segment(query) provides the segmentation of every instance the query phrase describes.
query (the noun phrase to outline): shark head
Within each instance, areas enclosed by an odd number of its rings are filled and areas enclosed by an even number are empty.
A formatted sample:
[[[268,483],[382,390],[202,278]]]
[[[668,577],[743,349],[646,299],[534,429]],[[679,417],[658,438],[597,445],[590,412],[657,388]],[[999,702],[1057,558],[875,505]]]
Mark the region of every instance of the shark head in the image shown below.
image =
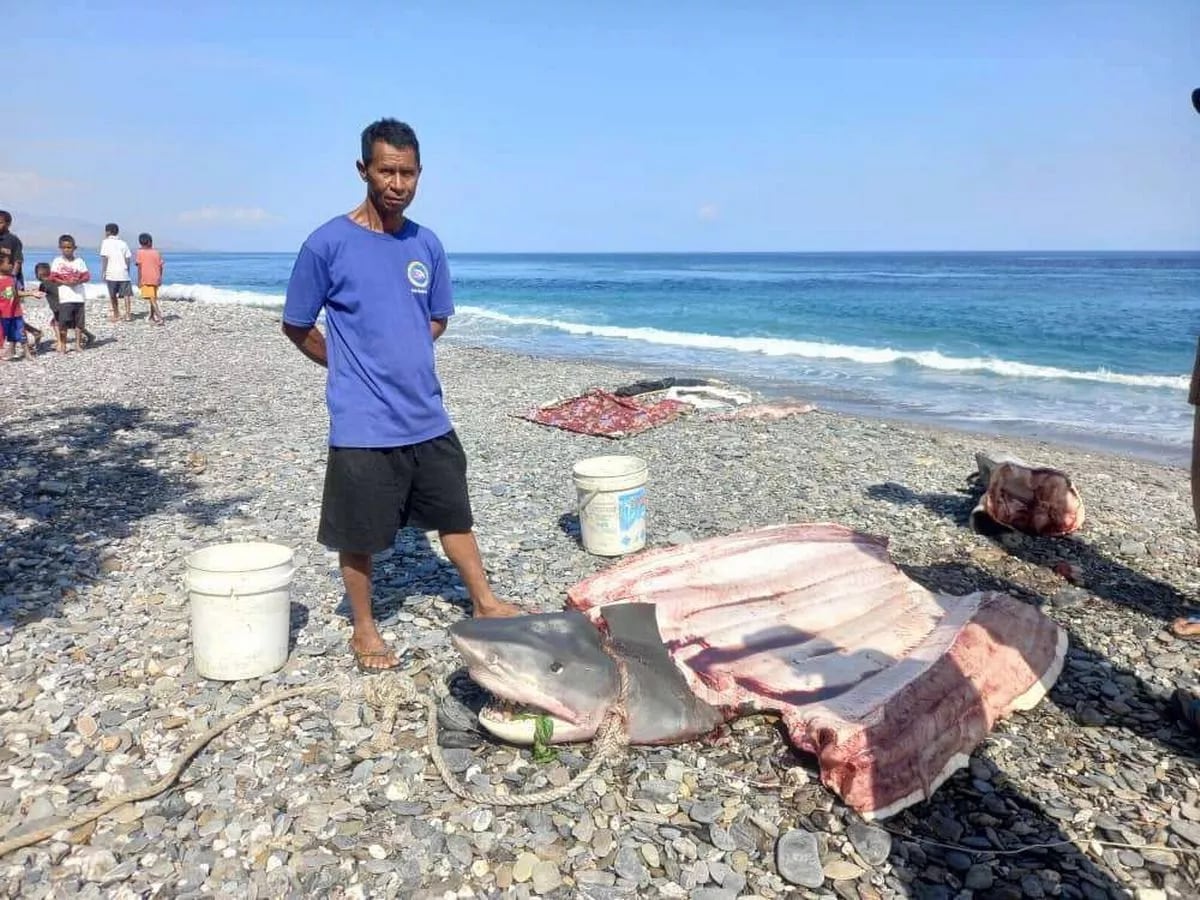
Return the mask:
[[[577,611],[501,618],[467,619],[454,624],[449,630],[452,643],[465,661],[471,677],[505,703],[483,709],[478,717],[481,724],[497,737],[516,743],[533,743],[535,716],[548,715],[553,723],[553,742],[568,742],[592,739],[609,710],[618,702],[619,676],[615,664],[601,647],[599,631]]]

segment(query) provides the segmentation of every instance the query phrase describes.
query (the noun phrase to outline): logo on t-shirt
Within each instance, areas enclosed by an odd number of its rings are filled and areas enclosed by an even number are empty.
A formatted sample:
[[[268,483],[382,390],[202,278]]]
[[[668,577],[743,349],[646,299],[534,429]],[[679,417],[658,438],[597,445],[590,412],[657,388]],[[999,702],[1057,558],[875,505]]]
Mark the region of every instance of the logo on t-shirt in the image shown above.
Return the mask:
[[[407,269],[407,277],[414,289],[418,291],[423,291],[427,289],[429,282],[429,273],[425,264],[418,260],[414,260],[409,263]]]

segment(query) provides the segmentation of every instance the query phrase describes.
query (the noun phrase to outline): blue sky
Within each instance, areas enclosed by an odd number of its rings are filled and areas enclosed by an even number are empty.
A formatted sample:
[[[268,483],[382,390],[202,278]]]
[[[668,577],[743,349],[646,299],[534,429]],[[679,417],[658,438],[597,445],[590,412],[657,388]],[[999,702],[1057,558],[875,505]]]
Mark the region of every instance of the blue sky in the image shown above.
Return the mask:
[[[57,2],[52,13],[25,2],[4,13],[19,126],[0,154],[0,206],[22,213],[121,223],[124,232],[151,229],[164,242],[230,250],[293,250],[318,223],[357,204],[362,189],[353,169],[361,127],[383,114],[407,119],[418,130],[425,169],[412,217],[436,229],[451,252],[946,249],[1182,249],[1200,247],[1200,117],[1190,109],[1189,92],[1200,84],[1200,2],[812,2],[472,3],[258,3],[155,4]]]

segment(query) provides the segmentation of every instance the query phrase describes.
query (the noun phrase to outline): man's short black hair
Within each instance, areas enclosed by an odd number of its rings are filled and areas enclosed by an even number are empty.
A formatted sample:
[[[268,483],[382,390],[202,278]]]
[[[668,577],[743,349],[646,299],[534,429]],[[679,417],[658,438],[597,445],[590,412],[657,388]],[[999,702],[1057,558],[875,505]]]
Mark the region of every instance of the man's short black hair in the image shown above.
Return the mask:
[[[12,215],[6,210],[0,210],[0,219],[7,225],[11,225],[12,221]]]
[[[139,245],[144,246],[152,246],[152,236],[148,233],[142,232],[138,237]]]
[[[42,272],[49,272],[51,268],[49,263],[45,262],[40,262],[35,265],[35,275]]]
[[[77,246],[77,242],[71,234],[63,234],[59,236],[58,242],[60,245],[65,242],[69,242],[72,244]]]
[[[119,234],[119,229],[117,224],[109,222],[105,226],[105,231],[106,235],[110,235],[114,236]]]
[[[408,124],[392,118],[384,118],[372,123],[362,132],[361,145],[361,158],[364,166],[371,164],[373,145],[380,141],[396,149],[412,148],[418,167],[420,166],[420,150],[418,140],[414,131]]]

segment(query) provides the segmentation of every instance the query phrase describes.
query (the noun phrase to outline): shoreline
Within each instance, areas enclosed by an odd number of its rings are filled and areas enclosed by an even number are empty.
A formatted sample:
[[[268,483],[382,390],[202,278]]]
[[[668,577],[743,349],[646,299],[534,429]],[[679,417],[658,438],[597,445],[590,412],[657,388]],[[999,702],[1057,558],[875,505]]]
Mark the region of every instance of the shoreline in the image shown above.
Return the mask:
[[[621,441],[577,435],[518,419],[513,414],[599,386],[625,384],[649,373],[626,366],[557,361],[439,342],[438,363],[447,405],[468,455],[471,496],[484,564],[497,593],[531,612],[562,609],[567,589],[613,562],[586,554],[576,538],[571,464],[585,456],[627,452],[648,460],[648,547],[666,546],[782,522],[834,522],[888,539],[891,556],[916,582],[950,595],[997,589],[1039,607],[1069,635],[1064,672],[1036,708],[1008,716],[931,798],[869,829],[817,782],[811,757],[787,745],[769,716],[745,717],[700,742],[632,749],[572,797],[536,808],[495,810],[456,800],[429,766],[423,716],[402,713],[382,750],[374,742],[384,725],[375,710],[352,691],[290,701],[216,739],[186,769],[186,786],[104,819],[75,842],[51,840],[0,860],[0,892],[35,898],[113,893],[402,896],[681,897],[797,896],[777,856],[794,840],[812,841],[825,890],[861,897],[948,896],[985,884],[1004,895],[1118,896],[1144,889],[1195,897],[1200,874],[1187,850],[1200,846],[1200,772],[1194,736],[1173,721],[1167,702],[1172,688],[1197,684],[1200,644],[1173,638],[1165,624],[1197,600],[1200,552],[1185,471],[1139,459],[1012,439],[1000,448],[1071,474],[1088,508],[1085,528],[1067,539],[985,538],[968,531],[974,451],[996,447],[987,437],[818,410],[772,423],[714,422],[695,414]],[[280,687],[357,685],[336,556],[315,543],[328,431],[321,371],[280,334],[278,311],[165,301],[167,328],[107,323],[101,303],[88,303],[94,349],[4,365],[9,401],[0,411],[7,466],[0,468],[0,692],[0,820],[24,829],[158,778],[188,742],[231,712]],[[194,673],[184,559],[201,546],[244,539],[281,543],[295,550],[290,657],[279,673],[243,682],[208,682]],[[408,529],[375,561],[375,607],[385,635],[468,705],[474,697],[444,630],[464,615],[466,593],[430,535]],[[444,751],[451,766],[477,786],[524,792],[566,782],[591,759],[592,746],[563,746],[557,763],[535,764],[526,750],[480,741]],[[1092,840],[1137,844],[1136,853],[1092,844]],[[1079,570],[1074,583],[1057,574],[1063,562]],[[1010,855],[1036,842],[1054,849]]]
[[[916,431],[954,434],[976,439],[981,446],[993,446],[1005,442],[1021,444],[1037,452],[1044,448],[1062,452],[1077,452],[1143,462],[1172,469],[1186,469],[1191,465],[1188,449],[1175,450],[1164,445],[1142,440],[1101,437],[1090,440],[1085,435],[1076,431],[1047,429],[1044,434],[1032,433],[1016,425],[1006,429],[996,422],[993,429],[931,415],[889,413],[882,405],[832,398],[828,391],[804,383],[761,378],[733,379],[721,370],[704,367],[673,367],[665,364],[645,363],[636,366],[595,356],[542,354],[489,347],[458,337],[449,331],[440,343],[457,348],[519,357],[543,363],[585,367],[610,371],[613,377],[605,387],[612,388],[641,378],[675,376],[706,378],[751,391],[766,400],[796,399],[814,403],[820,410],[850,419],[866,419]],[[1036,457],[1025,461],[1036,466]],[[547,403],[559,398],[547,398]]]

